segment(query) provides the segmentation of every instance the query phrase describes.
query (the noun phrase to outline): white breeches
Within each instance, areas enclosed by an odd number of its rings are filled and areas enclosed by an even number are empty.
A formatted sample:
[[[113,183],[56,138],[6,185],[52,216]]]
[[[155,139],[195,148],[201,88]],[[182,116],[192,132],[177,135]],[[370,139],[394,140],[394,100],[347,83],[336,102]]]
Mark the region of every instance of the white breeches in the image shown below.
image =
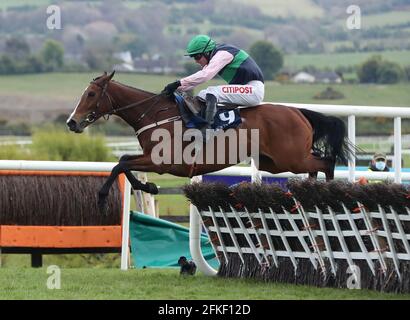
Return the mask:
[[[212,86],[200,91],[198,94],[198,96],[205,100],[206,94],[210,93],[217,97],[218,103],[229,103],[236,104],[240,106],[254,106],[258,105],[263,101],[264,97],[264,83],[260,81],[251,81],[245,85],[228,85]]]

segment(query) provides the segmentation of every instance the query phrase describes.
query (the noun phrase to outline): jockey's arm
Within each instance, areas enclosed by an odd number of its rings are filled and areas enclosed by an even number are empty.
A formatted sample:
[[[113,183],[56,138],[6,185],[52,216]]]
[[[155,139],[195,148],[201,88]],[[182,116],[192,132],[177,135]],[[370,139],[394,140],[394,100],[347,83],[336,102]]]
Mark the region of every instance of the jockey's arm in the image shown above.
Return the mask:
[[[230,53],[226,51],[219,51],[213,56],[208,65],[207,65],[201,70],[191,75],[180,80],[181,85],[177,90],[186,91],[192,89],[198,85],[210,80],[215,77],[218,73],[220,71],[228,64],[233,60],[234,56]]]

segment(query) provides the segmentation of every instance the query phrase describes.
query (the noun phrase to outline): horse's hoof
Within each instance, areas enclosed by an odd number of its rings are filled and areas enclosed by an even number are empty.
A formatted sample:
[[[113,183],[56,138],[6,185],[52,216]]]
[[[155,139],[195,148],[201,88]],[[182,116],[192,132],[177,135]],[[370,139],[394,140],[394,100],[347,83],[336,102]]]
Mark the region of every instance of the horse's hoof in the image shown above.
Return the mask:
[[[147,192],[151,194],[158,194],[159,191],[158,190],[157,186],[153,183],[147,182],[145,185],[146,189],[146,193]]]

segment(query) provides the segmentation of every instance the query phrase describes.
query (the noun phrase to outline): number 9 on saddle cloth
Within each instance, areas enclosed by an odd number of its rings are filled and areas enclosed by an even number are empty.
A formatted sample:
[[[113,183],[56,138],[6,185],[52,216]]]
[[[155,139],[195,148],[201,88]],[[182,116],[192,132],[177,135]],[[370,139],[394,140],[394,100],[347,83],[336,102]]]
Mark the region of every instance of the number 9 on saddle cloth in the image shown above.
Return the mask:
[[[205,101],[198,97],[193,98],[183,93],[174,92],[174,95],[181,117],[187,128],[193,128],[200,129],[208,124],[205,118],[205,112],[206,108]],[[230,128],[236,128],[241,122],[240,112],[236,105],[218,105],[217,111],[214,117],[214,121],[210,128],[216,130],[226,130]]]

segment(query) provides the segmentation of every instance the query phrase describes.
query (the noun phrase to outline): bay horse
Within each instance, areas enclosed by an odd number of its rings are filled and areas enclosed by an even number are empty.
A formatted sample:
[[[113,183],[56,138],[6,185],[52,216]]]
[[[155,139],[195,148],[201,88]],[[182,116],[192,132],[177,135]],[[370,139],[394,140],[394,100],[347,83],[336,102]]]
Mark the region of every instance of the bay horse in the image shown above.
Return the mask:
[[[130,171],[153,172],[160,174],[168,173],[179,177],[190,177],[220,170],[236,163],[199,163],[169,163],[157,164],[152,161],[151,153],[158,143],[151,138],[155,129],[164,129],[170,132],[171,153],[175,156],[176,151],[173,147],[173,141],[179,137],[173,131],[173,123],[181,118],[175,101],[170,99],[163,94],[156,94],[122,84],[112,80],[115,71],[110,74],[105,73],[91,82],[82,95],[77,105],[67,121],[67,125],[72,132],[81,133],[86,127],[102,117],[117,115],[134,129],[143,151],[142,155],[123,155],[98,193],[98,204],[101,211],[106,211],[106,199],[112,185],[119,174],[124,173],[134,189],[154,194],[159,193],[155,183],[141,183]],[[241,109],[240,114],[242,122],[237,129],[259,129],[259,170],[267,171],[274,174],[289,171],[295,173],[309,173],[309,177],[316,178],[319,171],[325,173],[327,181],[333,179],[336,160],[347,164],[347,158],[350,154],[345,125],[341,119],[308,110],[270,104],[262,104],[256,107]],[[251,143],[249,134],[245,143]],[[229,144],[225,150],[229,155]],[[183,133],[188,129],[183,125]]]

